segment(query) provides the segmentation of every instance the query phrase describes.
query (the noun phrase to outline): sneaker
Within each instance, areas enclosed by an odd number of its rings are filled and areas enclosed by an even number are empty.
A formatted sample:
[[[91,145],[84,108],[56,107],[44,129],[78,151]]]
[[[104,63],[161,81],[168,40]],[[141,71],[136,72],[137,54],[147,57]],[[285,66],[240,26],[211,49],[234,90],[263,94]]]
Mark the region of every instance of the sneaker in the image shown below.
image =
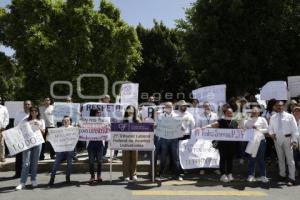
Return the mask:
[[[267,177],[263,176],[256,179],[256,180],[264,183],[268,183],[269,181],[269,179]]]
[[[183,180],[182,176],[178,176],[177,180],[179,181],[183,181]]]
[[[232,174],[230,174],[227,176],[229,181],[233,181],[234,180],[234,176],[233,178]]]
[[[204,175],[205,173],[205,171],[204,170],[200,170],[200,175]]]
[[[18,185],[15,189],[17,190],[21,190],[25,188],[25,184],[21,183],[23,184]]]
[[[130,180],[130,178],[129,177],[125,177],[124,180],[124,181],[129,182]]]
[[[32,181],[32,187],[35,188],[38,186],[38,185],[37,181]]]
[[[138,179],[136,175],[134,175],[132,179],[134,182],[138,181]]]
[[[247,182],[255,182],[256,180],[254,176],[250,175],[249,175],[247,179]]]
[[[295,186],[296,184],[295,180],[292,180],[290,179],[287,184],[287,186]]]
[[[224,174],[223,174],[220,179],[220,181],[225,182],[225,183],[228,182],[229,182],[229,181],[228,177]]]
[[[95,183],[95,176],[91,176],[90,180],[89,181],[90,186],[91,185]]]

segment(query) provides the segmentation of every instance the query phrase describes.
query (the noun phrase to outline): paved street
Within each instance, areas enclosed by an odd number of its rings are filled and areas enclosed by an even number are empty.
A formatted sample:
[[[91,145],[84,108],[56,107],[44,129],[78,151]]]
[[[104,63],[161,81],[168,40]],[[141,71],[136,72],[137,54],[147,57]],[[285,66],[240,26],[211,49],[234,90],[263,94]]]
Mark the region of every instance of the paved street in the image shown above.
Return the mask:
[[[69,185],[64,184],[64,174],[57,175],[55,187],[49,188],[47,185],[49,178],[49,174],[43,173],[38,175],[39,188],[33,189],[29,186],[23,191],[15,191],[14,189],[20,180],[10,178],[14,172],[0,172],[0,194],[1,200],[27,199],[34,200],[51,200],[60,199],[69,200],[92,199],[109,199],[113,200],[121,199],[125,200],[130,199],[144,200],[145,199],[188,199],[203,199],[207,200],[214,199],[229,200],[240,199],[253,199],[292,200],[299,199],[300,191],[300,186],[290,187],[285,186],[284,183],[278,183],[272,180],[269,184],[254,183],[252,184],[246,183],[245,180],[237,178],[234,182],[223,185],[214,178],[208,176],[198,179],[186,177],[184,181],[170,181],[159,183],[152,183],[147,180],[145,175],[139,174],[141,178],[138,183],[126,183],[119,179],[121,172],[113,172],[113,180],[112,185],[109,181],[109,173],[104,171],[103,175],[104,183],[93,186],[88,185],[89,174],[73,174],[71,178],[73,184]]]

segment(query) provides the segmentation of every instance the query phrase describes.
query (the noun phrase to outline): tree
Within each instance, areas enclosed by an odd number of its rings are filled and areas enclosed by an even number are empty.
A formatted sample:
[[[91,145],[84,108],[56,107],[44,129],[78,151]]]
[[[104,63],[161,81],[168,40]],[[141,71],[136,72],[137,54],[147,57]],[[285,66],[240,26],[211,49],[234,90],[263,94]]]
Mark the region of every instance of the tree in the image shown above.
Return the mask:
[[[203,85],[208,85],[226,83],[229,89],[228,95],[242,95],[246,92],[258,93],[258,88],[271,80],[286,80],[286,76],[300,74],[300,68],[298,60],[300,59],[300,46],[299,27],[300,23],[299,2],[290,0],[259,1],[245,0],[198,0],[194,4],[186,13],[186,20],[181,20],[178,25],[185,33],[185,46],[189,59],[195,70],[201,76],[199,80]]]
[[[95,11],[92,0],[38,0],[34,1],[28,0],[12,0],[9,10],[0,22],[4,25],[1,31],[4,32],[4,37],[5,44],[12,47],[16,52],[15,57],[18,63],[23,67],[25,75],[23,95],[32,99],[40,99],[44,96],[49,94],[51,83],[57,80],[70,81],[76,89],[76,81],[79,75],[84,74],[105,74],[108,78],[111,86],[115,80],[126,80],[134,71],[136,66],[140,64],[142,60],[140,53],[140,45],[134,28],[127,25],[120,17],[119,11],[109,2],[105,0],[101,1],[100,9]],[[92,78],[94,79],[84,79],[80,91],[86,95],[98,95],[103,93],[104,89],[101,80]],[[56,94],[64,95],[69,94],[65,86],[56,87]]]
[[[137,70],[132,78],[133,82],[140,83],[140,93],[146,93],[150,95],[154,93],[160,93],[162,96],[162,100],[166,99],[166,93],[172,93],[174,99],[179,99],[184,97],[181,94],[178,98],[176,93],[184,93],[186,98],[193,88],[196,87],[197,83],[191,67],[187,61],[183,47],[182,34],[179,30],[167,28],[162,22],[160,23],[154,21],[154,27],[150,29],[146,29],[139,24],[136,29],[143,48],[142,55],[144,62]]]

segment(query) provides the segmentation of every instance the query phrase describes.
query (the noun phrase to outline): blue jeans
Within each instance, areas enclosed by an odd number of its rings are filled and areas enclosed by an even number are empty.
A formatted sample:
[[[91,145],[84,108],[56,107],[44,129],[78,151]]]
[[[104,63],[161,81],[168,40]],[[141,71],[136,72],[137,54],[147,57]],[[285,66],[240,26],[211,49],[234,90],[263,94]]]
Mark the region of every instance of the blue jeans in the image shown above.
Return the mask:
[[[97,162],[97,175],[98,177],[101,176],[102,166],[102,160],[104,148],[102,141],[90,141],[87,150],[88,150],[89,162],[89,169],[91,176],[95,176],[95,172],[94,167],[95,159]]]
[[[21,184],[26,184],[27,178],[28,178],[29,170],[30,168],[31,180],[32,181],[36,181],[37,171],[38,166],[38,162],[42,146],[43,145],[39,145],[34,147],[33,147],[23,152],[22,155],[23,156],[22,163],[21,180]]]
[[[170,164],[172,164],[172,169],[175,176],[179,176],[180,175],[180,171],[179,152],[179,143],[178,139],[168,139],[160,138],[160,175],[162,176],[164,173],[166,168],[168,155],[170,158]]]
[[[55,162],[53,168],[51,172],[51,177],[55,177],[56,173],[57,169],[58,170],[62,160],[66,158],[67,159],[67,163],[66,176],[70,176],[72,171],[72,159],[74,155],[74,151],[69,151],[67,152],[56,152],[56,157]]]
[[[253,158],[252,156],[249,157],[248,170],[248,175],[256,176],[255,175],[255,165],[257,161],[259,168],[259,175],[262,176],[266,176],[265,160],[266,144],[266,140],[262,140],[259,147],[256,157],[257,158]]]

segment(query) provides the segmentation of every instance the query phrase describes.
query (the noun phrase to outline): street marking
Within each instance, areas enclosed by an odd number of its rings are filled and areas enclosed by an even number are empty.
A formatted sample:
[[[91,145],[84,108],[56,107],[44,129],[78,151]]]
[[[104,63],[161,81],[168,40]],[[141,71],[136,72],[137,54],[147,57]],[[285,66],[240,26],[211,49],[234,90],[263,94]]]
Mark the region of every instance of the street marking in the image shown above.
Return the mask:
[[[263,197],[268,196],[267,193],[258,191],[236,191],[232,190],[222,191],[199,191],[179,190],[181,191],[175,190],[150,190],[146,191],[132,191],[132,195],[135,196],[250,196]]]

